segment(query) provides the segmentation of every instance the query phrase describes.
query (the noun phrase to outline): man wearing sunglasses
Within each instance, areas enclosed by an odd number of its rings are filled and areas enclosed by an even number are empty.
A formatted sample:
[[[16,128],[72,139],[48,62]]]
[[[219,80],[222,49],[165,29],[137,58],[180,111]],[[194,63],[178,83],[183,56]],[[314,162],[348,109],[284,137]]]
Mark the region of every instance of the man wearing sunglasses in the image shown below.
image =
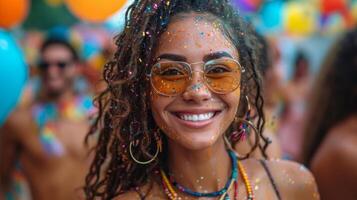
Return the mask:
[[[20,199],[22,194],[10,193],[13,197],[6,191],[11,191],[12,174],[16,174],[17,186],[25,181],[28,183],[31,199],[41,200],[46,199],[78,199],[80,187],[84,185],[84,178],[89,166],[88,153],[88,147],[84,145],[84,139],[89,127],[89,115],[93,114],[92,100],[87,96],[76,93],[74,85],[80,70],[79,59],[76,51],[68,42],[60,39],[47,39],[40,49],[40,57],[38,66],[41,83],[40,91],[38,96],[29,108],[18,108],[9,118],[5,124],[0,130],[0,187],[6,194],[8,198]]]

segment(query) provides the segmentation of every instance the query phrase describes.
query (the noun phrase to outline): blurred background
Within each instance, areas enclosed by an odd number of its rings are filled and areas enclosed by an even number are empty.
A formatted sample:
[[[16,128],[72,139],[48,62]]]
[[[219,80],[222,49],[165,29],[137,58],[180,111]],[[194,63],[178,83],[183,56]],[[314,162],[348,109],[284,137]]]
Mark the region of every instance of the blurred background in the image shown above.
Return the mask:
[[[37,54],[36,50],[45,36],[49,34],[56,34],[69,39],[79,51],[82,59],[90,64],[90,68],[100,70],[102,63],[99,64],[98,56],[106,49],[110,47],[113,37],[123,29],[124,23],[125,10],[132,0],[110,0],[98,1],[92,0],[85,3],[77,0],[16,0],[12,1],[1,0],[1,12],[0,27],[5,31],[10,33],[21,47],[25,56],[26,62],[29,66],[31,73],[34,73]],[[309,59],[309,69],[313,74],[317,71],[322,58],[332,41],[339,33],[356,25],[357,21],[357,0],[232,0],[232,3],[246,19],[254,25],[259,33],[273,40],[280,53],[284,80],[288,80],[292,75],[292,67],[295,54],[299,51],[303,51]]]
[[[268,118],[265,129],[270,129],[278,139],[281,151],[276,157],[293,160],[302,161],[303,126],[307,100],[310,92],[311,86],[330,47],[341,34],[357,26],[357,0],[231,0],[233,4],[244,18],[255,27],[257,34],[263,37],[266,42],[270,66],[265,72],[267,97],[266,101]],[[40,93],[39,62],[39,50],[44,40],[49,36],[63,39],[70,42],[78,53],[80,60],[80,76],[76,77],[74,90],[93,95],[104,88],[100,81],[103,67],[115,50],[114,37],[124,29],[125,10],[134,0],[0,0],[0,89],[1,93],[0,108],[0,127],[14,108],[20,105],[31,105]]]
[[[35,77],[37,72],[36,65],[38,57],[38,49],[45,37],[49,35],[54,35],[68,39],[77,49],[84,64],[84,75],[91,85],[96,82],[107,57],[113,49],[113,37],[123,29],[126,8],[133,0],[106,0],[100,1],[92,0],[88,1],[68,0],[0,0],[0,26],[3,34],[10,34],[21,50],[31,78]],[[232,3],[246,19],[256,27],[257,32],[266,37],[273,46],[276,53],[275,57],[277,60],[282,78],[285,82],[293,77],[295,56],[299,53],[308,59],[308,72],[314,75],[318,70],[324,55],[335,38],[342,32],[355,26],[357,22],[357,0],[232,0]],[[86,87],[82,83],[79,87]]]

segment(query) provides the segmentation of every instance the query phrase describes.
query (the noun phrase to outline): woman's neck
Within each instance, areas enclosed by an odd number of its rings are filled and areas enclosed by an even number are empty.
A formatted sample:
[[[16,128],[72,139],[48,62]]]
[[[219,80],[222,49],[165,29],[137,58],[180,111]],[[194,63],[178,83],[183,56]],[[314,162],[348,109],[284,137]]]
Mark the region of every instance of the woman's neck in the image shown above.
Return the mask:
[[[218,191],[224,187],[226,183],[230,178],[232,170],[232,165],[231,160],[225,146],[223,138],[220,138],[214,145],[208,148],[200,150],[189,150],[176,144],[172,144],[169,140],[169,174],[173,177],[175,181],[181,185],[194,191],[207,193],[208,192]]]

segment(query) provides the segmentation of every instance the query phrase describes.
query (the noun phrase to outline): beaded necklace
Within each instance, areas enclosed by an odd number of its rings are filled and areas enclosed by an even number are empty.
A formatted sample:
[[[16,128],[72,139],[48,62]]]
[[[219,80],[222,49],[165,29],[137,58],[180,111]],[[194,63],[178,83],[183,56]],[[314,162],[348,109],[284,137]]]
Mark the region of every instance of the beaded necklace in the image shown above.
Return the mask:
[[[223,193],[219,199],[220,200],[230,200],[229,194],[228,196],[227,193],[230,189],[232,186],[232,185],[236,186],[237,184],[237,180],[231,180],[231,182],[226,192],[224,194]],[[234,195],[234,199],[237,199],[236,195],[235,197]]]
[[[167,177],[163,170],[160,170],[160,171],[162,178],[162,183],[165,194],[167,195],[170,200],[183,200],[178,195],[173,188],[173,187]],[[219,200],[230,200],[229,194],[228,196],[227,193],[234,184],[235,191],[234,195],[234,199],[237,200],[237,179],[232,179],[226,191],[221,195],[220,196]]]
[[[171,183],[164,172],[161,168],[160,172],[162,179],[163,188],[165,193],[170,200],[181,200],[181,197],[178,196]],[[236,164],[237,164],[239,173],[241,174],[243,181],[247,190],[247,199],[250,200],[255,200],[252,188],[245,169],[243,165],[237,160],[235,156],[232,156],[236,159],[234,159]],[[216,197],[220,196],[219,200],[229,200],[230,198],[228,194],[227,196],[227,193],[233,185],[234,187],[234,200],[238,200],[238,184],[237,180],[238,176],[234,179],[230,179],[227,189],[221,194],[216,196],[209,196],[212,197]],[[232,152],[233,155],[235,154],[231,151],[229,151],[230,156]],[[202,194],[206,194],[208,193],[204,193]]]
[[[226,192],[231,184],[231,182],[232,182],[237,179],[237,174],[238,176],[237,170],[238,172],[237,165],[237,159],[233,151],[228,151],[228,153],[231,159],[232,165],[232,172],[230,178],[224,187],[218,191],[206,193],[196,192],[184,187],[184,186],[181,185],[174,180],[173,177],[169,177],[172,182],[172,184],[182,192],[194,197],[216,197],[220,196]]]
[[[245,169],[243,165],[238,161],[237,164],[238,162],[238,168],[241,175],[247,191],[247,200],[255,200],[252,188]]]

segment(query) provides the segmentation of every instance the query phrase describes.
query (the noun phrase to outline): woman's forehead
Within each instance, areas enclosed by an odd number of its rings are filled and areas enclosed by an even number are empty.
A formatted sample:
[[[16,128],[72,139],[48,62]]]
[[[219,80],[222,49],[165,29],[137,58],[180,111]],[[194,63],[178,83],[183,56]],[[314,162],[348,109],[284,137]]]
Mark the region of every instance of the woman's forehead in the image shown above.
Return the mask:
[[[168,53],[166,52],[180,54],[184,53],[187,54],[197,53],[197,51],[208,52],[225,51],[229,53],[234,57],[238,57],[238,53],[236,48],[228,38],[223,32],[221,27],[222,27],[220,20],[207,20],[204,15],[192,13],[191,14],[187,14],[183,17],[179,16],[173,18],[176,20],[171,21],[166,31],[161,35],[156,53],[157,55],[163,52]]]

